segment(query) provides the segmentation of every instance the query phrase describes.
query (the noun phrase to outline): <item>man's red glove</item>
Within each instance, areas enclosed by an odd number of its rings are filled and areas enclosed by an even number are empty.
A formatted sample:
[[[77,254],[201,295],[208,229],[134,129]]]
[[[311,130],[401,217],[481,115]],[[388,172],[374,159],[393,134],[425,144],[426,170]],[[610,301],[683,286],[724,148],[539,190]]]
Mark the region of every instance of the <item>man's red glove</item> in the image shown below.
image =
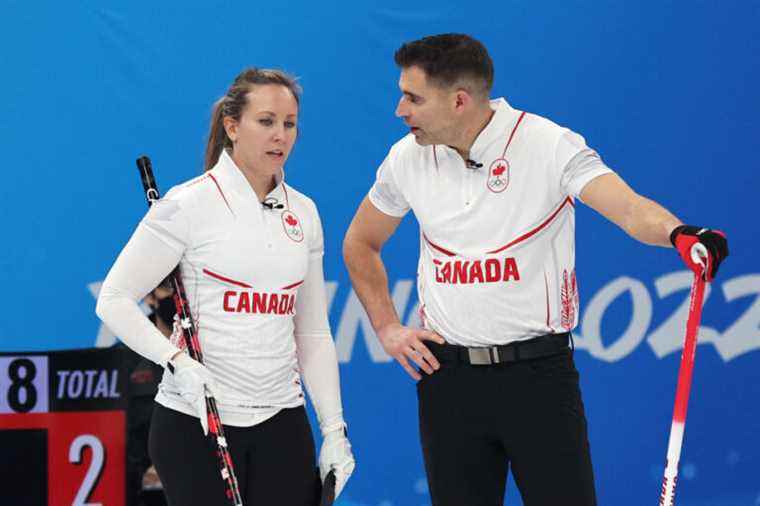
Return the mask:
[[[726,235],[721,231],[687,225],[680,225],[673,230],[670,235],[670,240],[690,270],[699,274],[704,273],[705,281],[712,281],[717,273],[720,264],[729,254]]]

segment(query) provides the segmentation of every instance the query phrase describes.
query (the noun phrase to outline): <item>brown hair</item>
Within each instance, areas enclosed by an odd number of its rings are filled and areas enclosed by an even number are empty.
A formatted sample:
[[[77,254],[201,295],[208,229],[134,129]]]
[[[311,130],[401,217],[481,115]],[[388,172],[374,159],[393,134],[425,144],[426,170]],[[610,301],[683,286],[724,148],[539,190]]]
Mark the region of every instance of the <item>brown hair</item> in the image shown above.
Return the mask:
[[[215,102],[212,110],[211,121],[205,156],[204,172],[210,170],[218,161],[223,149],[233,146],[225,131],[223,121],[224,117],[230,117],[239,121],[247,102],[247,94],[254,85],[281,85],[290,90],[299,105],[301,89],[294,77],[280,70],[268,69],[259,69],[254,67],[245,69],[237,76],[224,96]]]

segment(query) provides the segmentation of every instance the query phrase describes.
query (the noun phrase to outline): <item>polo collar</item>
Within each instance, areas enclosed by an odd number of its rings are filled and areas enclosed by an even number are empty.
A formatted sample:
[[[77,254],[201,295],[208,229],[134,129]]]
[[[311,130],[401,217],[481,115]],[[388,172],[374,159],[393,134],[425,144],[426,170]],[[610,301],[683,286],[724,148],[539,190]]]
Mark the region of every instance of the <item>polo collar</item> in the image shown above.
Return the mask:
[[[220,179],[221,184],[226,188],[229,188],[238,197],[247,202],[252,201],[256,202],[259,200],[254,190],[240,169],[225,149],[221,154],[219,160],[212,170],[213,174]],[[285,199],[284,188],[284,168],[281,168],[280,174],[275,176],[276,185],[274,189],[268,193],[265,199],[272,198],[284,203]]]
[[[490,105],[494,113],[491,119],[484,129],[477,136],[470,150],[470,159],[482,162],[486,155],[486,151],[495,143],[501,143],[502,147],[507,143],[510,131],[514,128],[516,122],[519,116],[519,112],[512,108],[504,98],[498,98],[490,101]]]

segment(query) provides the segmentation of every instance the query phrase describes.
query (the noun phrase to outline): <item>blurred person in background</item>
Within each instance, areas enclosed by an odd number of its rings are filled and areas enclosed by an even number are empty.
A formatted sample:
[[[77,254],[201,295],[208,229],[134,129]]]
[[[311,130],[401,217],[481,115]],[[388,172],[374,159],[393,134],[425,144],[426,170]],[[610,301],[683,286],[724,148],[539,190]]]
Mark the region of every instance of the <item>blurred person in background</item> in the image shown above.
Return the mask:
[[[148,452],[148,437],[154,402],[163,372],[163,368],[136,353],[126,346],[120,344],[124,355],[123,362],[129,378],[127,416],[127,445],[126,449],[127,461],[127,506],[165,506],[166,502],[160,480]],[[151,311],[148,318],[166,338],[170,337],[174,328],[174,318],[176,307],[173,297],[174,292],[168,277],[145,297],[144,301]]]

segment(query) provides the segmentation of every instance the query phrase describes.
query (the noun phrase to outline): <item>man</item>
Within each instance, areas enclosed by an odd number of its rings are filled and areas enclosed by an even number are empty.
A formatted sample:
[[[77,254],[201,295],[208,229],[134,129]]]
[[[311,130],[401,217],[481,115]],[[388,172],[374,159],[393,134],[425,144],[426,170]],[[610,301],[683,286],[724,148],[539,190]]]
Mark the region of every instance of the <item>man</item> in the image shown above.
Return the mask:
[[[402,45],[394,57],[401,70],[399,85],[402,93],[396,112],[411,132],[392,147],[377,173],[377,180],[358,209],[344,240],[344,256],[356,291],[386,352],[393,356],[418,383],[420,429],[427,476],[434,506],[502,505],[509,466],[526,505],[595,505],[596,501],[584,411],[570,346],[570,332],[578,322],[578,297],[574,264],[574,206],[578,198],[642,242],[666,247],[673,243],[691,270],[701,273],[701,265],[690,257],[693,245],[702,251],[709,281],[729,252],[723,233],[685,225],[660,205],[637,194],[588,147],[582,137],[543,118],[513,109],[504,99],[488,100],[494,73],[488,52],[479,42],[466,35],[448,34],[428,37]],[[402,326],[392,304],[380,251],[410,208],[420,224],[420,257],[418,267],[418,289],[424,330]]]

